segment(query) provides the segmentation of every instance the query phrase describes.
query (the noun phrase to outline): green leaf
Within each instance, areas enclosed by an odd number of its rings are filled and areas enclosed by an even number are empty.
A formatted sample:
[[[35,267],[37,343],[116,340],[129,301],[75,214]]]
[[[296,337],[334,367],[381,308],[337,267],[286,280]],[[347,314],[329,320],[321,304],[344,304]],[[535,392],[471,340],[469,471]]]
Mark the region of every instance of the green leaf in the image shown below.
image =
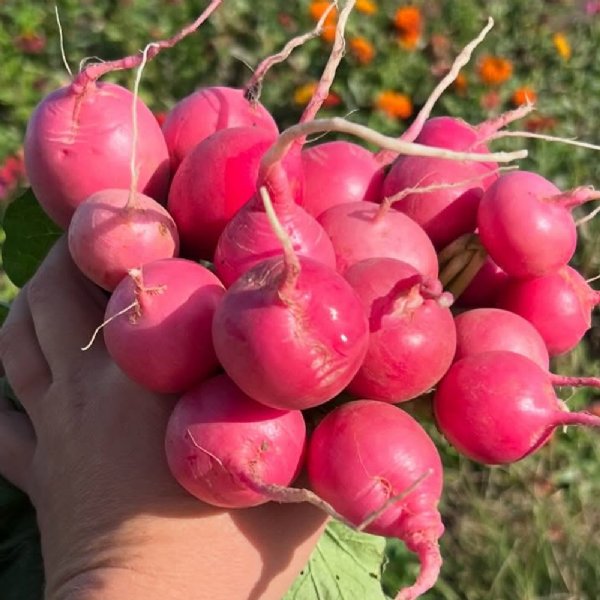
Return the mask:
[[[12,282],[19,287],[23,286],[33,275],[57,239],[61,236],[62,232],[49,218],[44,212],[29,188],[6,209],[3,225],[6,235],[2,250],[4,270]]]
[[[331,521],[312,554],[308,563],[283,600],[386,600],[382,590],[381,579],[385,548],[385,538],[354,531],[338,521]]]

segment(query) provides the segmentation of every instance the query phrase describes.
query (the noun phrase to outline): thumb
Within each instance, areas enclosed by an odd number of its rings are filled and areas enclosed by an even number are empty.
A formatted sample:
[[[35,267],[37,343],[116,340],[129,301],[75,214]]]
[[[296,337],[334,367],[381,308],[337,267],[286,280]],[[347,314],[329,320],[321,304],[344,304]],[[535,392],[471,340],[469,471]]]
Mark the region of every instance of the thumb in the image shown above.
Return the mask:
[[[26,493],[28,492],[31,465],[36,443],[34,431],[27,415],[16,410],[9,400],[4,397],[0,396],[0,474],[17,487]]]

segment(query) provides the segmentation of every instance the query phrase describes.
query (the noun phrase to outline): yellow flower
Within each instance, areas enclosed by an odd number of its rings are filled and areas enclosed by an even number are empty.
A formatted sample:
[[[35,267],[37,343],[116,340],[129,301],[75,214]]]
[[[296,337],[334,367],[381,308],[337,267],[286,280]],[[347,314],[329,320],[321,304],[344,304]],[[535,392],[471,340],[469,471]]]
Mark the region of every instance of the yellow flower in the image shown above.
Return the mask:
[[[570,59],[572,53],[570,44],[568,40],[564,34],[559,32],[554,34],[552,39],[557,52],[562,59],[566,61]]]
[[[317,86],[316,82],[309,82],[298,87],[294,92],[293,99],[295,104],[301,106],[305,106],[311,99],[315,91]]]
[[[407,95],[389,90],[385,90],[378,95],[375,101],[375,107],[393,118],[407,119],[412,115],[413,111],[412,101]]]
[[[302,106],[307,105],[312,98],[317,88],[318,83],[314,80],[296,88],[293,98],[295,104]],[[322,106],[325,108],[338,106],[341,102],[341,98],[334,92],[330,91],[323,102]]]
[[[537,99],[537,95],[534,89],[528,86],[524,86],[519,88],[514,91],[511,97],[511,101],[514,106],[518,106],[523,105],[528,103],[535,103]]]
[[[511,61],[504,58],[492,56],[486,56],[481,62],[479,66],[479,75],[484,84],[491,85],[498,85],[505,82],[507,80],[512,76],[513,67]]]
[[[422,28],[422,17],[421,12],[418,7],[412,6],[406,6],[398,8],[394,17],[394,24],[398,32],[398,42],[404,49],[413,50],[417,46],[421,38]]]
[[[355,6],[356,11],[360,12],[367,15],[371,15],[377,13],[377,5],[371,0],[357,0]]]
[[[349,43],[351,52],[361,64],[365,65],[370,63],[373,59],[375,54],[375,50],[372,44],[365,38],[361,36],[350,39]]]

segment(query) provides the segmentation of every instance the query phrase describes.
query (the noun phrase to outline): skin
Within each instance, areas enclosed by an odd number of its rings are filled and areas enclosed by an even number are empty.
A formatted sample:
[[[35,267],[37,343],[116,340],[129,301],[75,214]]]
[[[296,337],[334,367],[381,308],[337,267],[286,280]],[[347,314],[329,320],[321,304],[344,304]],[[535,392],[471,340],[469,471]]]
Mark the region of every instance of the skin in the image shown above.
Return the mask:
[[[70,258],[64,238],[57,244],[29,284],[16,299],[0,335],[0,359],[9,381],[28,414],[16,413],[6,399],[0,399],[0,473],[26,492],[36,506],[46,578],[46,600],[173,600],[203,597],[214,599],[281,599],[307,560],[323,528],[326,519],[312,507],[267,504],[257,508],[233,511],[210,507],[189,496],[170,476],[163,451],[165,427],[176,398],[147,392],[126,378],[109,358],[100,339],[86,353],[79,350],[103,318],[106,297],[77,271]]]

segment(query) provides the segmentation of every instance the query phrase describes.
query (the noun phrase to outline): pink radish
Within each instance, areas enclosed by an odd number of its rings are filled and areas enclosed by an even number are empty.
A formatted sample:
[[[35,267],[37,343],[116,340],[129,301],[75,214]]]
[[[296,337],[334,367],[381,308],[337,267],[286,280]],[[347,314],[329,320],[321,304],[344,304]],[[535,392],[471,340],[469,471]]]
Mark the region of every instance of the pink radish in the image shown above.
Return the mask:
[[[478,205],[484,190],[484,179],[493,179],[494,175],[484,176],[479,183],[472,183],[473,179],[489,172],[489,166],[482,164],[465,162],[461,163],[447,160],[407,156],[397,160],[388,173],[383,184],[383,197],[390,198],[404,190],[441,184],[458,184],[451,187],[441,187],[431,192],[409,194],[392,204],[395,209],[402,212],[421,225],[437,248],[442,248],[461,235],[474,231],[476,227]]]
[[[357,262],[345,271],[344,275],[358,294],[368,312],[370,325],[369,346],[365,360],[347,389],[356,396],[396,403],[412,399],[433,387],[446,372],[452,362],[456,347],[456,333],[453,317],[448,307],[452,301],[452,296],[443,292],[439,281],[427,281],[411,266],[398,260],[386,258],[374,258]]]
[[[307,457],[307,470],[311,488],[345,517],[358,526],[389,502],[389,506],[365,527],[367,532],[402,539],[409,549],[419,556],[421,568],[416,584],[399,592],[395,600],[410,600],[416,598],[435,585],[441,565],[438,540],[445,530],[437,508],[443,485],[441,460],[433,442],[417,422],[405,412],[389,404],[370,400],[360,400],[347,403],[331,411],[316,428],[309,442]],[[424,473],[428,474],[409,494],[394,502],[393,498],[411,486]]]
[[[294,191],[290,184],[288,164],[283,169],[284,161],[300,159],[300,150],[306,138],[300,134],[282,152],[273,154],[273,147],[261,160],[257,187],[267,187],[276,214],[293,244],[294,250],[300,255],[312,258],[335,269],[335,254],[330,240],[316,220],[294,202]],[[214,259],[216,270],[224,283],[228,286],[249,268],[266,258],[281,254],[281,244],[271,225],[269,217],[258,194],[235,215],[225,229],[218,242]],[[300,123],[312,120],[327,94],[337,66],[343,54],[343,35],[346,21],[355,1],[349,0],[341,11],[336,30],[336,39],[320,82],[314,95],[301,118]],[[344,188],[343,180],[338,179],[340,190]],[[273,146],[276,148],[281,138]]]
[[[333,4],[319,21],[313,31],[293,38],[284,47],[280,52],[263,60],[255,70],[251,78],[243,89],[220,86],[203,87],[178,102],[169,112],[162,127],[169,151],[172,173],[175,173],[182,161],[195,146],[216,132],[223,129],[241,127],[256,127],[266,130],[274,136],[278,135],[278,128],[271,114],[258,100],[264,77],[271,67],[287,59],[294,49],[320,34],[327,15],[333,7]]]
[[[169,151],[172,172],[175,173],[183,160],[194,147],[217,131],[237,127],[255,127],[276,136],[279,130],[272,116],[262,104],[250,102],[244,95],[244,90],[220,86],[201,88],[178,102],[168,114],[162,128]]]
[[[184,394],[175,407],[167,426],[165,445],[168,463],[173,476],[188,492],[202,501],[218,507],[241,508],[255,506],[268,502],[271,498],[254,490],[244,482],[247,478],[264,484],[286,486],[293,482],[302,467],[306,434],[304,421],[300,411],[279,411],[256,402],[247,396],[225,375],[219,375],[202,383]]]
[[[549,374],[546,370],[525,356],[510,351],[491,351],[467,356],[454,363],[437,388],[434,400],[434,410],[439,429],[453,446],[460,452],[473,460],[487,464],[506,464],[518,461],[528,456],[548,441],[556,427],[572,424],[600,426],[600,418],[584,412],[570,413],[563,407],[554,392]]]
[[[113,188],[128,188],[131,180],[130,163],[132,147],[132,94],[127,90],[114,84],[90,82],[85,85],[76,82],[60,89],[46,97],[33,113],[28,124],[24,146],[27,175],[37,199],[53,221],[66,229],[77,206],[95,192]],[[140,167],[136,189],[161,202],[166,198],[169,179],[169,168],[167,148],[159,126],[150,110],[138,99],[137,105],[139,140],[135,160]]]
[[[267,259],[243,274],[228,290],[217,308],[213,323],[213,335],[217,357],[227,373],[243,391],[258,402],[280,409],[304,409],[327,402],[344,389],[357,371],[366,353],[368,340],[367,318],[360,300],[347,282],[332,269],[313,260],[295,255],[291,242],[277,221],[265,189],[261,192],[271,221],[284,247],[284,257]]]
[[[462,313],[455,318],[457,337],[456,360],[475,354],[491,351],[501,350],[513,352],[527,357],[547,371],[549,367],[549,355],[543,339],[533,325],[523,318],[516,314],[502,309],[487,308],[467,311]],[[551,384],[558,386],[571,386],[578,387],[583,386],[600,388],[600,378],[592,377],[575,377],[556,374],[549,372]]]
[[[37,199],[51,218],[60,226],[66,229],[77,206],[90,195],[103,189],[128,188],[131,180],[132,139],[136,128],[140,139],[135,152],[135,163],[139,166],[136,189],[159,201],[165,201],[169,182],[169,162],[167,146],[157,121],[143,102],[136,100],[137,115],[135,128],[132,117],[133,96],[128,90],[115,84],[98,82],[101,76],[114,70],[137,67],[147,58],[151,58],[163,48],[172,46],[199,27],[219,5],[222,0],[214,0],[197,20],[170,39],[152,44],[147,53],[127,57],[117,61],[89,65],[74,78],[72,83],[53,92],[37,106],[28,123],[24,146],[24,152],[27,175]]]
[[[494,308],[480,308],[466,311],[456,316],[455,320],[457,339],[455,361],[471,355],[489,351],[500,350],[514,352],[527,357],[544,369],[549,370],[549,355],[543,339],[533,325],[523,318],[512,312]]]
[[[214,257],[215,270],[227,288],[244,273],[261,261],[281,254],[281,245],[270,224],[259,195],[255,194],[253,198],[240,209],[224,229],[218,241]],[[277,192],[271,187],[274,208],[281,223],[292,242],[294,251],[299,255],[313,259],[335,269],[336,261],[332,243],[319,223],[302,208],[295,203],[290,193],[286,178]]]
[[[306,211],[316,217],[332,206],[343,203],[359,201],[377,202],[381,199],[384,174],[383,169],[370,151],[356,144],[345,141],[333,141],[309,147],[302,152],[302,164],[304,175],[304,198],[303,205]]]
[[[480,203],[477,220],[480,239],[494,261],[509,275],[520,278],[547,275],[566,265],[573,255],[576,247],[577,237],[575,224],[570,211],[582,203],[600,196],[589,188],[579,188],[563,194],[557,187],[536,173],[523,171],[504,174],[486,191]]]
[[[213,315],[224,293],[224,288],[216,276],[203,266],[187,260],[173,258],[155,261],[144,265],[141,270],[133,270],[115,289],[107,306],[104,339],[109,354],[128,377],[150,390],[162,393],[174,393],[186,391],[216,371],[218,364],[213,347],[211,332]]]
[[[130,269],[139,268],[146,263],[163,258],[171,258],[178,253],[179,239],[175,223],[167,211],[153,199],[143,194],[126,190],[108,189],[95,193],[77,207],[69,226],[68,235],[69,249],[74,261],[82,272],[98,285],[111,292],[125,276]]]
[[[353,202],[333,206],[321,214],[318,220],[331,240],[336,254],[337,268],[340,273],[344,273],[348,267],[357,262],[369,258],[383,257],[394,258],[409,264],[426,277],[437,279],[438,265],[436,252],[428,236],[420,226],[407,216],[397,211],[391,210],[382,213],[379,206],[368,202]]]
[[[400,198],[393,202],[394,208],[406,214],[422,226],[431,238],[436,248],[441,249],[463,234],[473,232],[477,225],[477,215],[479,203],[484,191],[498,178],[498,164],[492,160],[488,162],[452,162],[442,159],[405,156],[397,159],[392,165],[383,183],[383,197],[391,201],[401,193]],[[499,129],[529,111],[529,106],[507,113],[474,127],[460,119],[448,117],[437,117],[425,121],[415,142],[429,146],[458,150],[489,153],[485,140]],[[419,191],[430,186],[434,188],[430,191]]]
[[[541,335],[551,356],[556,356],[570,351],[577,345],[591,325],[591,312],[596,305],[600,304],[600,293],[593,290],[575,269],[567,266],[552,274],[520,280],[510,279],[497,301],[497,306],[515,313],[529,321]]]
[[[242,206],[249,200],[256,190],[260,160],[275,139],[271,132],[258,128],[243,127],[224,129],[214,134],[196,146],[183,161],[176,173],[169,192],[168,208],[178,226],[183,252],[190,258],[212,260],[219,237],[225,226]],[[300,167],[292,166],[295,173]]]

